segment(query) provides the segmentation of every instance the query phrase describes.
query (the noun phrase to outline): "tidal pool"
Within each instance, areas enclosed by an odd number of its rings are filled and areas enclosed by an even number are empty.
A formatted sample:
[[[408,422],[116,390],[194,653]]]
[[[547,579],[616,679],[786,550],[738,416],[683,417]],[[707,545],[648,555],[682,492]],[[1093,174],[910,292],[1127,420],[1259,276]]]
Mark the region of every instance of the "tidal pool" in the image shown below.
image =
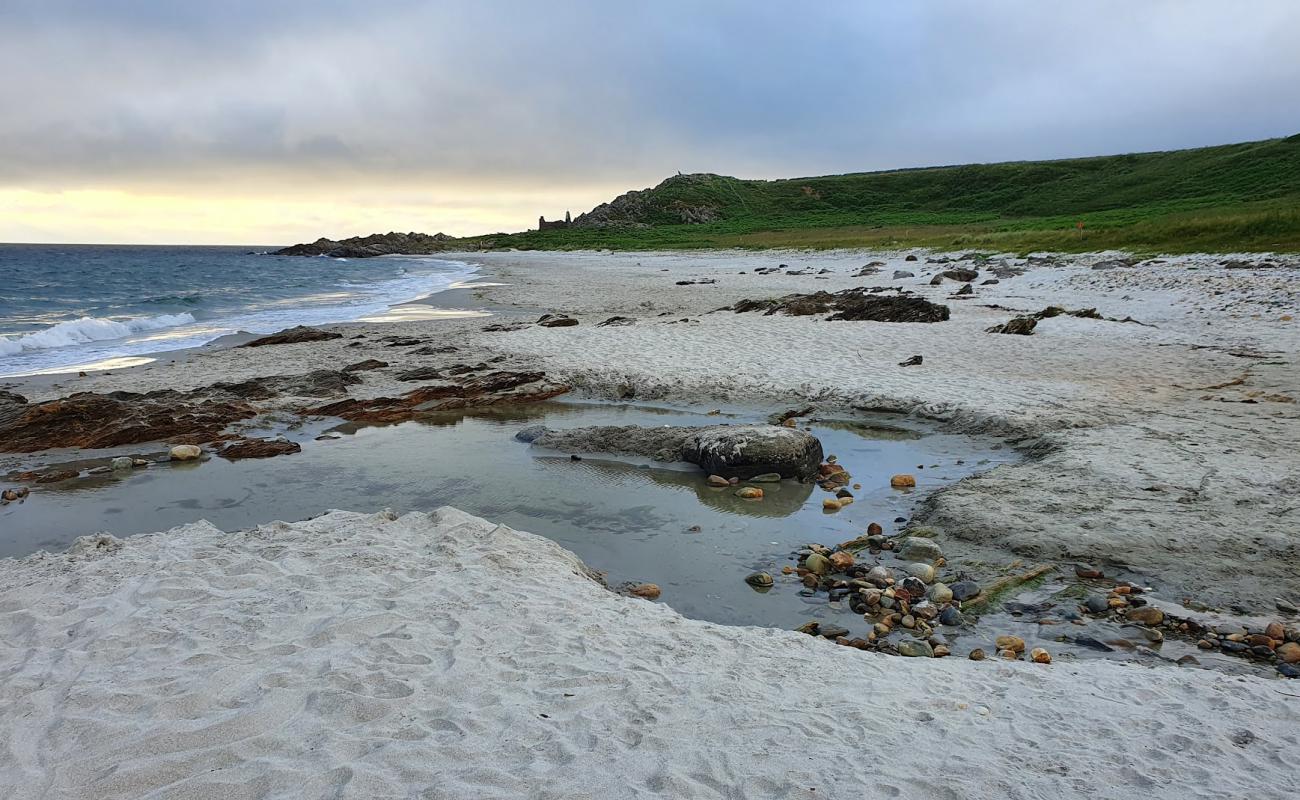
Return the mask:
[[[963,477],[1017,458],[995,442],[933,431],[914,421],[883,416],[813,421],[812,431],[861,486],[854,504],[832,515],[822,511],[823,490],[791,481],[765,485],[762,501],[740,500],[731,489],[708,488],[699,468],[588,455],[573,461],[568,454],[541,450],[513,440],[518,429],[540,422],[555,428],[601,425],[691,425],[761,421],[769,410],[730,410],[721,416],[684,408],[625,404],[553,402],[454,414],[389,426],[333,426],[337,439],[317,440],[323,425],[285,432],[303,444],[302,453],[268,459],[231,462],[216,457],[199,464],[162,464],[121,474],[100,474],[39,488],[26,502],[0,510],[0,556],[66,548],[76,536],[105,530],[119,536],[158,531],[204,518],[228,532],[274,520],[299,520],[333,509],[413,511],[451,505],[509,526],[546,536],[572,550],[615,585],[625,581],[650,581],[663,587],[662,600],[688,616],[724,623],[791,627],[827,614],[862,619],[827,603],[825,592],[806,598],[796,580],[779,575],[794,550],[811,541],[832,544],[862,535],[870,522],[879,522],[888,534],[897,531],[922,497]],[[774,573],[778,585],[764,593],[745,584],[745,575],[760,569]],[[902,471],[918,476],[917,490],[891,490],[888,477]]]

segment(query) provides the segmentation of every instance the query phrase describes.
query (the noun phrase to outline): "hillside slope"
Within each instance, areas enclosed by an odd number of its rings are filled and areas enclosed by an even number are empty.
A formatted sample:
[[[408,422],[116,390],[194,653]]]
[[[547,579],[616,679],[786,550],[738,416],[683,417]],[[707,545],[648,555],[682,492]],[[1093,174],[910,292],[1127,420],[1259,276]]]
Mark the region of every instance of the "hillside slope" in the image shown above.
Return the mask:
[[[1300,137],[1185,150],[1048,161],[964,165],[764,181],[705,174],[676,175],[649,189],[629,192],[576,218],[572,228],[492,237],[492,245],[550,249],[572,247],[676,247],[881,244],[984,245],[1015,248],[1094,249],[1099,246],[1126,246],[1141,249],[1300,249]]]

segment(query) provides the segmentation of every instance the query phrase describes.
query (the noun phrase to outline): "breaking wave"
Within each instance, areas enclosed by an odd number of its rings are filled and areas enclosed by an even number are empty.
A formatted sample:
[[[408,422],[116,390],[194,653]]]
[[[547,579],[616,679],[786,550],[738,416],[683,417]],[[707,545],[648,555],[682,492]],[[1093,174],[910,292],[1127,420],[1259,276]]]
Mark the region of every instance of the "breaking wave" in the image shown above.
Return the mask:
[[[190,313],[179,313],[121,320],[87,317],[58,323],[42,330],[21,336],[0,338],[0,355],[14,355],[27,351],[74,347],[100,341],[119,339],[143,332],[181,326],[195,323],[195,319]]]

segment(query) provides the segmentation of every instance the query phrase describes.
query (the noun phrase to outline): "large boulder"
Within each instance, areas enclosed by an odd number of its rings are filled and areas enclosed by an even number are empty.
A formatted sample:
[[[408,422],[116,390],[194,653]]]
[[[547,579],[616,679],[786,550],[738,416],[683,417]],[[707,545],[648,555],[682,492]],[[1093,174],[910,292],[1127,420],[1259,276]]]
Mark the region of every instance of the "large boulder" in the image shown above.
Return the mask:
[[[785,426],[763,425],[741,425],[737,426],[716,426],[700,429],[687,439],[683,449],[684,459],[697,464],[711,474],[746,479],[764,473],[779,473],[783,478],[810,479],[815,476],[824,456],[820,441],[809,433]]]
[[[816,476],[823,453],[819,439],[806,432],[778,425],[756,424],[689,427],[598,426],[563,430],[552,430],[537,426],[523,430],[516,437],[539,446],[572,453],[605,453],[641,456],[664,462],[683,461],[695,463],[711,474],[745,479],[766,473],[778,473],[782,478],[810,479]]]

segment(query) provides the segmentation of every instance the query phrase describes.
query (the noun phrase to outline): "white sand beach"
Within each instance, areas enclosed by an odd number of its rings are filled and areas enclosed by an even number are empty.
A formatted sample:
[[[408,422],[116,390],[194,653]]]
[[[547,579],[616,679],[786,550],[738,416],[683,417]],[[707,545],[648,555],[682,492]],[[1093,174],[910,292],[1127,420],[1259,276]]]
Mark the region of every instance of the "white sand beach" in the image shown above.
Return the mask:
[[[228,535],[204,524],[123,540],[82,541],[72,552],[0,561],[0,795],[17,798],[256,797],[729,797],[1288,797],[1300,772],[1300,693],[1292,682],[1170,666],[897,658],[865,653],[784,630],[728,627],[684,619],[664,604],[616,595],[589,578],[576,558],[549,541],[445,508],[433,514],[362,516],[345,512]],[[36,401],[78,391],[177,389],[382,357],[393,369],[365,373],[351,395],[371,398],[410,388],[390,376],[399,368],[447,361],[381,346],[379,335],[428,335],[512,368],[537,368],[593,397],[894,410],[1000,438],[1027,456],[932,495],[918,520],[943,540],[964,540],[1034,560],[1123,566],[1158,586],[1154,601],[1232,606],[1247,618],[1272,618],[1300,596],[1300,366],[1300,271],[1293,259],[1271,268],[1224,268],[1222,256],[1180,256],[1123,268],[1092,270],[1107,253],[1018,265],[1025,272],[950,300],[962,283],[929,279],[953,265],[904,260],[908,252],[460,254],[485,268],[484,300],[517,316],[337,326],[344,339],[252,349],[205,349],[131,369],[0,383]],[[945,323],[870,323],[714,311],[744,298],[889,284],[951,306]],[[1053,305],[1135,323],[1063,316],[1041,320],[1033,336],[985,334],[986,327]],[[545,310],[576,316],[579,326],[484,332],[486,322],[532,321]],[[635,325],[596,327],[614,314],[636,318]],[[782,263],[807,274],[753,273]],[[853,277],[871,261],[883,262],[877,275]]]

